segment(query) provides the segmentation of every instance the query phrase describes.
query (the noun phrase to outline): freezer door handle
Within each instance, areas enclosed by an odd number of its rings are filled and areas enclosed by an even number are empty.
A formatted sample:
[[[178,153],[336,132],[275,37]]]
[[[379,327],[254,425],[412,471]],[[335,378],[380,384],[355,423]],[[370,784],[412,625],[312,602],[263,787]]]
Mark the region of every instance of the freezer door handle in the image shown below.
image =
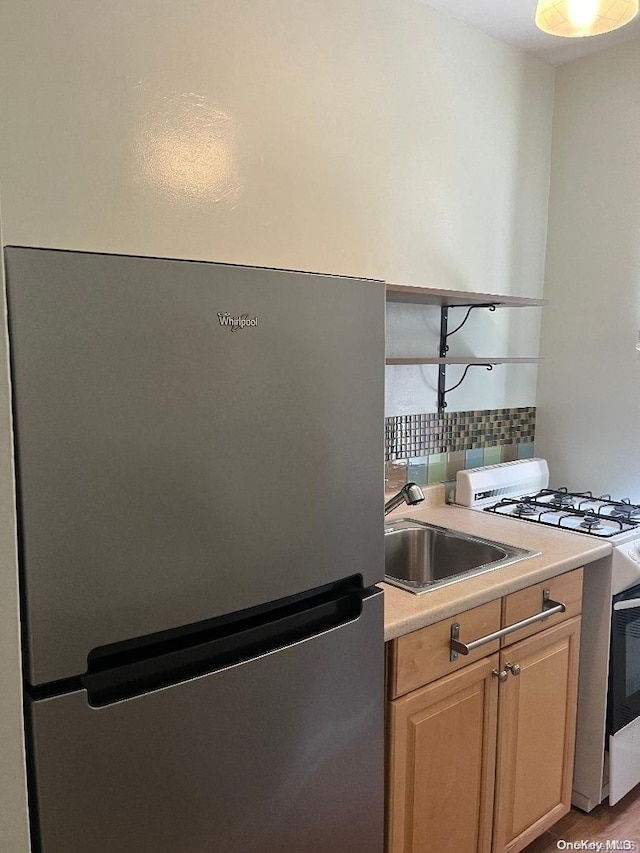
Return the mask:
[[[239,619],[219,627],[209,627],[202,632],[153,646],[145,646],[144,656],[139,652],[110,657],[108,669],[103,662],[101,669],[82,676],[80,682],[87,692],[90,706],[100,707],[154,690],[172,685],[240,663],[307,639],[357,619],[362,609],[363,591],[359,589],[345,590],[343,586],[339,591],[328,592],[249,617],[239,613]]]

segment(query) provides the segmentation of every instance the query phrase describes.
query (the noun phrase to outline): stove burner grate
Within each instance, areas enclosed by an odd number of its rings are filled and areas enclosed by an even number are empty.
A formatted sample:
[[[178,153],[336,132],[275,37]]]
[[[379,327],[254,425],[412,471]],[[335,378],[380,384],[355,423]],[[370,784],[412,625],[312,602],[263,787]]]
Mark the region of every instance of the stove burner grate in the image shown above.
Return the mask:
[[[620,533],[632,530],[640,526],[640,519],[636,521],[626,516],[616,516],[611,512],[601,512],[602,508],[580,509],[573,505],[573,498],[582,498],[584,502],[593,502],[601,499],[588,497],[587,493],[568,493],[564,491],[554,492],[550,490],[542,490],[539,494],[514,499],[504,498],[492,506],[485,507],[485,511],[513,517],[525,521],[555,527],[601,538],[610,538]],[[556,494],[569,497],[571,505],[567,505],[566,497],[561,506],[549,501],[549,496]]]
[[[597,530],[601,530],[604,526],[598,516],[591,512],[585,513],[585,515],[579,526],[586,529],[588,531]]]

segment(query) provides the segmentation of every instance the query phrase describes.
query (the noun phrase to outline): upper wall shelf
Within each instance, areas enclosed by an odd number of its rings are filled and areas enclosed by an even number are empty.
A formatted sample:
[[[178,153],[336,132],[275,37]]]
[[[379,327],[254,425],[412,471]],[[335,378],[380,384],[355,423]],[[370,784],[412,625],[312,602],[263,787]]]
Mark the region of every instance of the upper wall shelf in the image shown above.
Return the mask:
[[[425,364],[438,364],[438,411],[443,412],[447,405],[445,396],[460,385],[464,380],[470,367],[481,365],[492,371],[494,364],[509,363],[531,363],[540,362],[541,358],[502,358],[454,357],[448,356],[448,339],[463,327],[474,308],[487,308],[492,311],[499,307],[538,307],[546,305],[549,300],[438,289],[386,283],[386,302],[438,306],[441,314],[439,355],[407,358],[386,358],[387,365]],[[467,364],[460,382],[450,388],[446,388],[446,364]],[[450,308],[467,308],[467,312],[463,320],[452,331],[448,329],[449,312]]]
[[[511,357],[484,357],[480,358],[474,357],[418,357],[396,358],[391,357],[386,359],[386,365],[432,364],[431,365],[437,364],[441,365],[445,364],[476,365],[485,366],[489,364],[494,365],[508,363],[516,364],[535,363],[542,361],[541,357],[527,357],[523,358],[519,357],[515,358]]]
[[[473,306],[520,307],[545,306],[549,300],[532,298],[447,290],[414,286],[386,283],[386,298],[388,302],[434,305],[442,307],[469,307]]]

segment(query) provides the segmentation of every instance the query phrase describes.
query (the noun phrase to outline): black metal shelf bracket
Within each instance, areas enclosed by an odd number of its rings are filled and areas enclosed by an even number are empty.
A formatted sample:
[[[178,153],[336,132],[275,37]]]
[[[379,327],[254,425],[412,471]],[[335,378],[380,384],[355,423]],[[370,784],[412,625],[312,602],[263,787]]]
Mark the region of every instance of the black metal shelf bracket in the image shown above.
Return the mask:
[[[468,371],[472,367],[484,367],[489,371],[493,370],[493,365],[488,363],[486,364],[474,364],[467,364],[466,366],[461,379],[454,385],[443,390],[441,396],[440,389],[438,391],[438,411],[443,411],[447,406],[445,395],[459,387],[463,383]]]
[[[447,340],[462,328],[468,320],[472,310],[476,308],[487,308],[491,311],[496,311],[496,304],[490,303],[465,306],[454,306],[457,307],[467,307],[466,315],[460,324],[450,331],[448,330],[449,314],[449,306],[441,305],[441,315],[439,349],[439,358],[445,358],[449,349]],[[438,412],[443,412],[447,406],[446,397],[448,393],[461,385],[465,378],[469,367],[474,366],[483,366],[492,371],[492,365],[488,364],[478,365],[467,365],[462,377],[458,383],[450,388],[446,389],[446,364],[440,364],[438,374]]]

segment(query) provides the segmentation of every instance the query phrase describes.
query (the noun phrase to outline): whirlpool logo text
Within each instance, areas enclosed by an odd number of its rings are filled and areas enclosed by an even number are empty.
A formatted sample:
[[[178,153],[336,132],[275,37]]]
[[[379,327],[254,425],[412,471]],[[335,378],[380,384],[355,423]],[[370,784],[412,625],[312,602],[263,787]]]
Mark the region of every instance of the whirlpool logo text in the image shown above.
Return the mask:
[[[257,327],[258,323],[258,317],[249,318],[248,312],[238,316],[233,316],[228,312],[218,312],[217,315],[221,326],[228,327],[233,332],[249,327]]]

